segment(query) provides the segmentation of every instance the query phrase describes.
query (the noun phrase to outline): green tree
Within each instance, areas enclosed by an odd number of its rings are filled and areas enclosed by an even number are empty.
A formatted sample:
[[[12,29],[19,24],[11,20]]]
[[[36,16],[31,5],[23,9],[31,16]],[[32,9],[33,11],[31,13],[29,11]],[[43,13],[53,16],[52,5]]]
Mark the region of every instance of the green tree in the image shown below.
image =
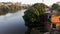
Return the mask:
[[[53,4],[51,9],[54,10],[58,8],[59,6],[59,5],[55,3],[56,4]]]
[[[23,16],[25,23],[26,26],[29,27],[28,30],[31,30],[30,28],[39,27],[43,25],[44,23],[43,24],[40,22],[41,18],[39,17],[45,13],[45,10],[48,6],[42,3],[37,3],[33,5],[23,13],[26,15]],[[28,32],[30,31],[26,31]],[[28,34],[29,34],[30,33],[28,33]]]
[[[52,8],[52,13],[54,9],[55,11],[57,14],[58,15],[60,15],[60,5],[56,4],[53,4],[51,10]]]
[[[44,14],[46,6],[47,8],[48,6],[42,3],[37,3],[32,6],[26,11],[25,11],[24,15],[25,14],[23,17],[25,21],[25,23],[27,26],[31,26],[28,24],[36,24],[34,23],[38,24],[36,23],[40,22],[40,15],[43,14]]]

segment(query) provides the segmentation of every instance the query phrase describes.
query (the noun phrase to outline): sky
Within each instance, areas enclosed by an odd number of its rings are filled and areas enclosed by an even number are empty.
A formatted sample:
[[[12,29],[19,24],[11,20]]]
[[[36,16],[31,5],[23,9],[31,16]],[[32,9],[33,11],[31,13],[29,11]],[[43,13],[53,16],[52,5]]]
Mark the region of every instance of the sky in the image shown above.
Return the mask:
[[[60,0],[0,0],[0,2],[22,2],[22,4],[32,4],[37,3],[41,3],[41,2],[46,4],[47,5],[52,5],[53,3],[60,2]]]

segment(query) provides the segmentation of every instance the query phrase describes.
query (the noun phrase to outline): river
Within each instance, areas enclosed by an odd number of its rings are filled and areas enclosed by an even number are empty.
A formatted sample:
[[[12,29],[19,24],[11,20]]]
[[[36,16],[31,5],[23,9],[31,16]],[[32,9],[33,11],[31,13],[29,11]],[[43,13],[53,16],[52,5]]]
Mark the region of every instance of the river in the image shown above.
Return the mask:
[[[5,15],[1,15],[0,18],[0,34],[25,34],[26,29],[27,31],[27,26],[26,28],[25,23],[22,16],[24,15],[24,11],[27,11],[25,10],[21,10],[15,13],[8,13]]]

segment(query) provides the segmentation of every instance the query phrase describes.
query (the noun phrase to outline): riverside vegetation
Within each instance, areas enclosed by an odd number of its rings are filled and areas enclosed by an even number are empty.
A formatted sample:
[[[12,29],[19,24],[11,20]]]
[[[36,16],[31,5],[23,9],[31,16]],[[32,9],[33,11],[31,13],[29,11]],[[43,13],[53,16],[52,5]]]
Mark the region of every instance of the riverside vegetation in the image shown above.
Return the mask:
[[[45,25],[48,25],[41,20],[46,20],[47,17],[46,16],[44,16],[45,9],[49,7],[43,3],[37,3],[33,5],[27,10],[24,12],[25,15],[23,17],[25,21],[25,25],[28,27],[28,31],[26,32],[26,34],[43,34],[45,30],[45,32],[47,31],[45,29],[47,29],[47,28],[45,28],[46,26]],[[51,8],[50,10],[51,10],[51,14],[53,12],[53,10],[58,10],[59,11],[58,13],[59,13],[60,16],[60,13],[59,12],[60,12],[60,5],[58,5],[57,3],[54,4],[50,7],[49,8]],[[40,33],[37,33],[37,31],[39,31]],[[38,30],[36,31],[36,29]],[[43,16],[40,15],[43,15]],[[41,33],[41,32],[43,32]],[[43,16],[44,16],[44,17]],[[46,17],[46,18],[45,17]],[[46,22],[46,21],[45,21]],[[39,30],[40,30],[40,31]]]
[[[23,6],[15,4],[7,5],[8,4],[4,5],[6,4],[1,5],[0,3],[0,15],[5,15],[7,13],[14,13],[18,11],[19,10],[26,9],[31,6],[26,5],[28,6],[21,5]]]

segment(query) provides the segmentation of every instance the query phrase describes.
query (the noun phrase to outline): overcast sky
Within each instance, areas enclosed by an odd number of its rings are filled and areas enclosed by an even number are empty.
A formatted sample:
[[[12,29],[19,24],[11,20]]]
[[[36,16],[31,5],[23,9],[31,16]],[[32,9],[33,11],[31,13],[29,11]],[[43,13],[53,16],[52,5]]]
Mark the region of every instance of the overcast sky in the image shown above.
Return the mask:
[[[42,2],[48,5],[50,5],[57,2],[60,2],[60,0],[0,0],[0,2],[10,2],[8,1],[13,2],[21,2],[27,4],[33,4],[38,2],[38,3]]]

